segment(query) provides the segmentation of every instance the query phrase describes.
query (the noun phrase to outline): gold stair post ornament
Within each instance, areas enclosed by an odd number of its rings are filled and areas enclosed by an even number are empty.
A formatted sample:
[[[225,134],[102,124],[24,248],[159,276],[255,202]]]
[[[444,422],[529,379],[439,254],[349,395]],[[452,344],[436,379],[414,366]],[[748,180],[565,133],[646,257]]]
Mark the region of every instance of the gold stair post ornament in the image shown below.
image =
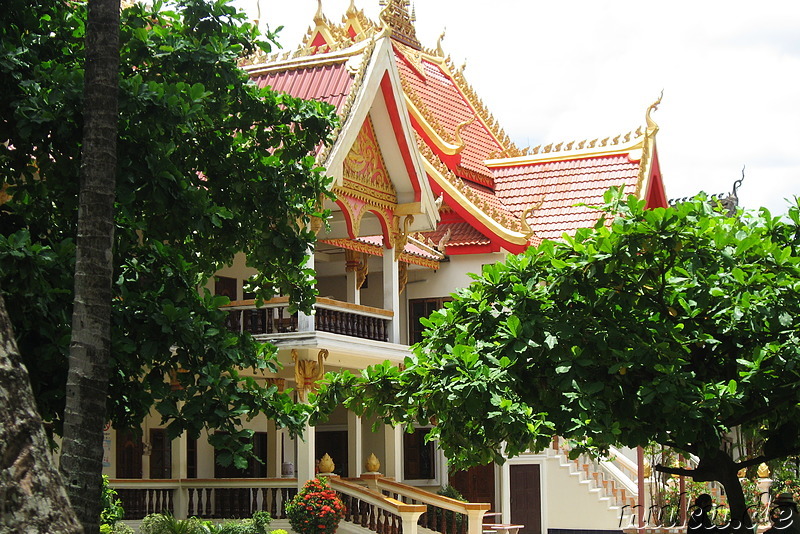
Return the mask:
[[[332,459],[327,452],[325,453],[320,460],[318,466],[320,475],[332,474],[335,468],[335,465]]]
[[[369,457],[366,459],[365,466],[367,473],[375,473],[379,472],[381,464],[377,458],[374,453],[370,453]]]

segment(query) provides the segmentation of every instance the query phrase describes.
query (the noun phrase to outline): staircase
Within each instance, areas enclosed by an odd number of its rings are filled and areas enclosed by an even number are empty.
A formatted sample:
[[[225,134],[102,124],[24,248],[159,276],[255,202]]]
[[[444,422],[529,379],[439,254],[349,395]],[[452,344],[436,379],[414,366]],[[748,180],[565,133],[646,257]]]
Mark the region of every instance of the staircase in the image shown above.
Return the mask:
[[[635,464],[618,452],[614,458],[609,460],[598,460],[582,455],[573,460],[568,459],[569,451],[565,444],[554,441],[554,446],[546,450],[548,469],[548,486],[554,489],[548,497],[558,502],[567,498],[570,506],[549,506],[549,522],[552,527],[570,528],[576,519],[574,510],[581,510],[580,524],[586,525],[586,514],[590,514],[597,529],[618,529],[628,526],[637,510],[638,498]],[[576,484],[582,487],[584,491],[575,491]]]

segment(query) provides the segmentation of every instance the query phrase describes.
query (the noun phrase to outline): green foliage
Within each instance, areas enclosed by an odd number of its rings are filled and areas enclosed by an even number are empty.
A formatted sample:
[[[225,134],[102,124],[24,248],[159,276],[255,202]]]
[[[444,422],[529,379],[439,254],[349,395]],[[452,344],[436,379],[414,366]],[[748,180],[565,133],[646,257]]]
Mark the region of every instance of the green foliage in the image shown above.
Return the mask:
[[[431,512],[436,515],[437,519],[436,523],[439,527],[439,532],[449,532],[453,531],[453,526],[455,523],[455,531],[460,531],[461,526],[465,518],[464,514],[454,512],[454,511],[442,509],[437,507],[431,507]],[[467,502],[463,495],[454,487],[450,485],[445,485],[435,493],[438,495],[464,502]]]
[[[313,479],[308,481],[300,491],[286,506],[286,511],[292,530],[298,534],[333,534],[336,530],[345,513],[345,507],[338,495],[328,485],[325,479]]]
[[[800,500],[800,457],[795,456],[774,462],[771,466],[771,475],[772,483],[770,487],[770,493],[774,497],[782,493],[790,493],[794,495],[795,500]]]
[[[274,348],[224,328],[223,299],[199,291],[221,266],[232,262],[236,253],[245,252],[248,265],[259,272],[250,282],[259,300],[282,293],[306,310],[315,296],[305,254],[315,237],[308,227],[329,182],[311,154],[327,140],[336,119],[331,107],[321,102],[306,102],[253,85],[238,63],[241,56],[271,45],[226,0],[182,0],[168,6],[160,1],[128,7],[121,14],[120,119],[117,186],[111,383],[108,413],[116,428],[136,428],[153,406],[161,415],[172,438],[186,429],[195,438],[204,427],[227,431],[216,445],[230,449],[229,459],[240,461],[247,450],[235,432],[241,422],[261,412],[293,431],[300,431],[305,409],[278,391],[239,374],[241,368],[275,370]],[[0,207],[0,283],[43,416],[60,430],[71,316],[80,146],[82,125],[81,106],[86,4],[12,0],[0,14],[0,147],[0,181],[12,198]],[[171,388],[167,376],[178,369],[181,388]]]
[[[183,520],[176,519],[170,514],[150,514],[143,519],[140,525],[139,530],[140,534],[208,534],[209,530],[204,521],[194,517]]]
[[[102,497],[102,509],[100,519],[100,525],[108,525],[112,526],[124,518],[124,511],[121,500],[117,498],[117,492],[109,486],[108,476],[103,474]]]
[[[104,524],[100,525],[100,534],[134,534],[134,530],[127,525],[120,521],[113,524]]]
[[[269,513],[265,511],[256,511],[251,519],[227,521],[212,531],[216,534],[270,534],[269,526],[272,519]]]
[[[546,448],[554,434],[576,441],[576,451],[605,452],[612,443],[632,447],[656,442],[699,457],[697,480],[724,480],[733,512],[741,518],[745,508],[736,470],[797,452],[800,447],[800,298],[800,204],[791,205],[785,218],[773,217],[766,209],[728,217],[703,197],[673,207],[645,210],[643,202],[610,190],[598,224],[557,242],[549,241],[498,264],[489,265],[442,310],[433,313],[424,323],[428,330],[402,372],[386,364],[369,368],[361,376],[328,374],[329,385],[318,394],[319,418],[337,403],[405,425],[436,421],[429,435],[437,439],[456,469]],[[735,461],[721,446],[734,427],[744,435],[756,437],[760,447]]]

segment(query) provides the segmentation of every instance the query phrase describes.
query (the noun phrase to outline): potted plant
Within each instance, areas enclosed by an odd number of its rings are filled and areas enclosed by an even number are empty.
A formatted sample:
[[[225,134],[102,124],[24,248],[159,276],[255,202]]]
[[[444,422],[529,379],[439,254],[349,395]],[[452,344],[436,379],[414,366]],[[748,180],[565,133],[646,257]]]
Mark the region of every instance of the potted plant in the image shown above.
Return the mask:
[[[301,490],[286,506],[286,512],[293,530],[298,534],[334,534],[339,523],[344,516],[345,508],[341,500],[334,490],[329,487],[325,479],[315,479],[307,482]]]

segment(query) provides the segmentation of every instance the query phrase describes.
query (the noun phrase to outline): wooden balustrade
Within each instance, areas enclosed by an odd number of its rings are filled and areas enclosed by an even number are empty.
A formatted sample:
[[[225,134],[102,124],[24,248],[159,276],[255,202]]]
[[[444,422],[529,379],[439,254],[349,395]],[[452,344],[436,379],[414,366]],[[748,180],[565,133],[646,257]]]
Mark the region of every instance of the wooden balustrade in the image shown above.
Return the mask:
[[[297,492],[297,479],[205,479],[149,480],[117,479],[111,481],[111,486],[117,491],[126,513],[126,519],[140,519],[152,513],[169,513],[179,518],[195,516],[203,518],[222,518],[226,519],[251,517],[256,511],[267,511],[275,519],[287,518],[285,506]]]
[[[319,298],[315,306],[314,327],[316,331],[327,332],[359,338],[385,342],[388,341],[388,322],[392,320],[393,313],[382,309],[347,303],[325,298]],[[288,313],[288,298],[280,297],[265,302],[263,307],[256,308],[253,300],[234,301],[222,309],[229,309],[226,325],[230,330],[246,332],[256,335],[298,332],[298,315]]]
[[[126,519],[140,519],[150,514],[157,513],[169,513],[174,515],[174,490],[169,488],[121,488],[116,490],[119,498],[122,503]]]

